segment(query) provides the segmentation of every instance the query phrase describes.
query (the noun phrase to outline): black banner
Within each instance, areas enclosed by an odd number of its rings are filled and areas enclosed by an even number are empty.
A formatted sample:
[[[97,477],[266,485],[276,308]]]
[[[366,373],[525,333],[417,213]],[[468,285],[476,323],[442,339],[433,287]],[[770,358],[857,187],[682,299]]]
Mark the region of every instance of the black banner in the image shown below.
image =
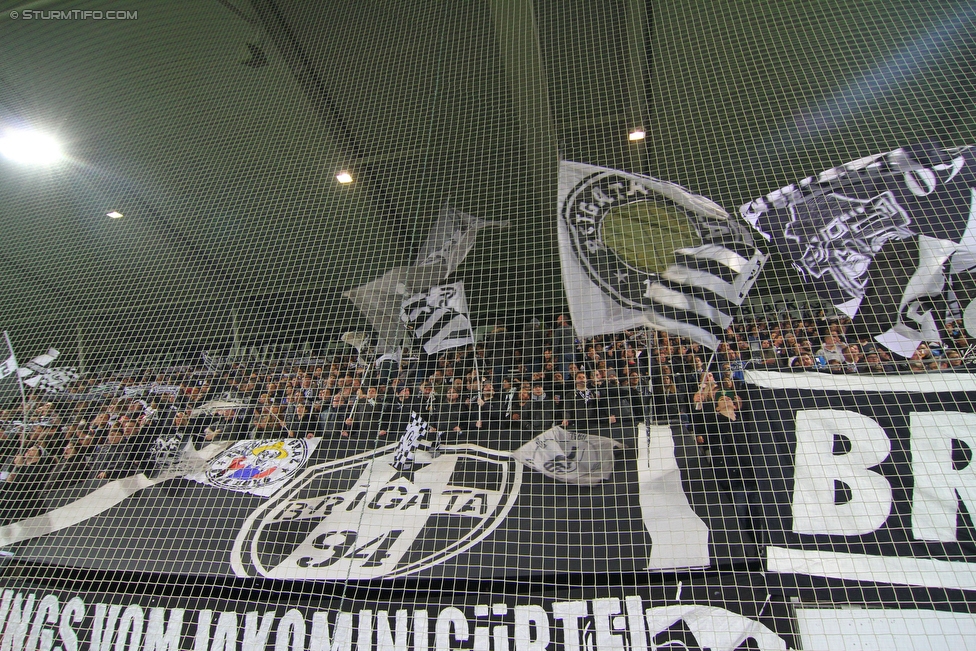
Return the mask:
[[[300,460],[283,445],[266,442],[215,471],[183,476],[129,477],[112,482],[91,480],[42,495],[35,516],[0,527],[0,540],[17,561],[113,571],[312,581],[364,581],[398,579],[508,579],[543,574],[574,573],[611,574],[755,566],[760,559],[749,520],[739,521],[745,496],[720,484],[709,460],[700,456],[689,434],[673,434],[668,427],[621,429],[623,446],[609,479],[592,486],[574,485],[529,469],[488,438],[461,445],[442,445],[431,459],[400,471],[392,465],[395,444],[369,449],[321,443],[307,460]],[[248,482],[259,484],[288,463],[288,482],[268,498],[247,494]],[[228,482],[229,468],[238,479]]]
[[[3,648],[21,651],[235,651],[442,651],[468,649],[475,651],[542,651],[548,649],[603,651],[675,649],[776,651],[799,647],[788,604],[765,591],[760,574],[713,574],[642,588],[558,588],[546,597],[490,591],[365,593],[353,597],[282,593],[275,595],[204,598],[198,595],[160,597],[142,593],[134,585],[121,592],[23,583],[0,591],[0,622]]]
[[[815,373],[788,374],[747,371],[751,400],[766,407],[756,415],[753,452],[768,536],[766,555],[767,571],[790,580],[798,576],[830,579],[833,586],[848,582],[914,587],[966,599],[962,594],[976,592],[976,549],[972,514],[976,477],[972,463],[976,442],[976,375],[951,373],[884,376],[840,376]],[[919,595],[905,590],[900,598],[892,591],[886,592],[888,601],[917,600]]]

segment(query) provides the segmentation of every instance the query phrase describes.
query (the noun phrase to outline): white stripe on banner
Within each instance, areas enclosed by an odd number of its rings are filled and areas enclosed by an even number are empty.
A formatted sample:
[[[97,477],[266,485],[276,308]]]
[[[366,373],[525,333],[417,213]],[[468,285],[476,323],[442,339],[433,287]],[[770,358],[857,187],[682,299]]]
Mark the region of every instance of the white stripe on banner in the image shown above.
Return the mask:
[[[976,614],[927,610],[863,608],[796,608],[796,617],[803,648],[824,651],[859,651],[869,649],[882,649],[893,651],[914,651],[923,648],[927,651],[955,651],[972,648],[976,639]]]
[[[79,524],[112,508],[141,490],[186,474],[188,469],[196,470],[195,466],[205,462],[227,447],[230,442],[211,444],[199,451],[190,448],[185,452],[183,464],[152,479],[141,473],[105,484],[82,498],[46,513],[0,527],[0,547],[51,533]]]
[[[769,389],[792,389],[822,391],[848,391],[906,392],[927,393],[976,391],[976,374],[962,374],[949,372],[883,376],[875,375],[837,375],[815,372],[800,372],[790,373],[746,370],[745,375],[745,382]]]
[[[708,567],[710,563],[708,526],[692,508],[682,487],[680,470],[674,454],[674,439],[669,426],[650,426],[640,423],[637,429],[639,497],[643,522],[652,542],[646,569],[650,570],[683,567]]]
[[[733,317],[726,314],[705,301],[670,289],[658,283],[653,283],[649,286],[645,296],[661,304],[700,315],[726,328],[732,323]]]
[[[771,546],[767,548],[767,570],[771,572],[809,575],[842,579],[949,589],[976,590],[976,564],[908,557],[883,556],[838,552],[791,549]]]
[[[457,314],[442,329],[423,344],[424,351],[431,355],[446,349],[465,346],[474,343],[471,333],[471,326],[467,317],[461,314]]]
[[[665,279],[679,284],[695,286],[704,288],[732,303],[739,303],[739,289],[734,285],[726,282],[713,274],[679,265],[671,265],[660,276]]]
[[[701,246],[692,248],[679,248],[675,252],[686,256],[712,260],[730,268],[734,272],[738,274],[745,270],[750,260],[723,246],[712,244],[706,244]]]
[[[53,511],[0,527],[0,547],[57,531],[77,524],[106,511],[143,489],[173,478],[169,475],[150,480],[143,473],[108,483],[85,496]]]

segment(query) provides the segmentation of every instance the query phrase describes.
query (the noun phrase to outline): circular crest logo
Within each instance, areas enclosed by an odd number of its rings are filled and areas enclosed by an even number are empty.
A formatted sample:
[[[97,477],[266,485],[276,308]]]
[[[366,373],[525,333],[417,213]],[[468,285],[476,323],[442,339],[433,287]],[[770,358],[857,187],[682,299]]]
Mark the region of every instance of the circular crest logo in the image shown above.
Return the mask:
[[[718,205],[675,184],[612,170],[606,170],[584,177],[567,195],[560,217],[569,232],[574,252],[591,279],[622,305],[635,309],[652,308],[651,286],[671,263],[675,249],[695,246],[731,234],[735,227]]]
[[[405,472],[392,467],[396,445],[309,468],[247,518],[233,545],[231,564],[237,576],[300,580],[339,580],[401,577],[438,565],[482,542],[503,521],[517,498],[521,484],[522,467],[510,454],[465,446],[441,447],[442,454],[426,465]]]
[[[298,472],[307,460],[310,454],[308,442],[304,439],[241,441],[214,457],[206,474],[207,480],[214,485],[231,490],[261,492],[272,490],[292,477]]]

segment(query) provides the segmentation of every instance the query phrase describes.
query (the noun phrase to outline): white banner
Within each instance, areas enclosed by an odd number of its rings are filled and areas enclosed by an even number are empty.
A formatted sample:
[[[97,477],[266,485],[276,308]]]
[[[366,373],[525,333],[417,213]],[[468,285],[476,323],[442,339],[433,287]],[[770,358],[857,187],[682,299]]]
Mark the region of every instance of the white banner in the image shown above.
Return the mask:
[[[605,437],[570,431],[555,425],[515,451],[512,455],[524,465],[546,475],[568,483],[583,485],[595,485],[609,478],[612,473],[614,465],[614,451],[622,447],[620,443]]]

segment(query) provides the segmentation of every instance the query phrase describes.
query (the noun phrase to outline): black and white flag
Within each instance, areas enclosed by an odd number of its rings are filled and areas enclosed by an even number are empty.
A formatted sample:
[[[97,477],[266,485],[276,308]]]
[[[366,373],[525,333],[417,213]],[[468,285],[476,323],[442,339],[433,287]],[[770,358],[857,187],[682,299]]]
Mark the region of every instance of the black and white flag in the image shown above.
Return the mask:
[[[558,232],[563,279],[575,331],[583,338],[646,326],[687,337],[712,349],[753,286],[768,256],[753,245],[748,226],[732,218],[719,205],[676,184],[649,177],[586,164],[562,161],[559,169]]]
[[[32,388],[44,390],[48,392],[58,392],[65,388],[70,382],[77,380],[80,376],[76,368],[72,367],[50,368],[51,363],[60,356],[60,352],[51,347],[46,353],[35,357],[18,368],[17,373],[24,385]]]
[[[921,235],[915,238],[890,242],[885,245],[875,258],[868,276],[869,282],[855,318],[861,329],[872,334],[875,340],[902,357],[910,357],[923,341],[940,340],[940,314],[945,314],[945,301],[943,294],[947,284],[945,270],[956,248],[956,242]]]
[[[401,315],[404,304],[420,294],[428,293],[435,286],[447,279],[474,246],[479,231],[490,226],[506,227],[509,222],[484,220],[446,206],[441,211],[416,259],[416,264],[393,268],[374,280],[356,287],[344,293],[367,318],[378,334],[376,354],[395,356],[401,342],[403,333]]]
[[[426,444],[424,438],[430,429],[425,419],[415,412],[411,412],[411,417],[395,451],[391,465],[398,470],[408,470],[412,468],[417,450]]]
[[[599,484],[610,477],[613,471],[615,462],[615,451],[623,445],[607,437],[570,431],[557,425],[545,431],[512,453],[520,463],[541,473],[567,483],[588,486]]]
[[[377,355],[394,354],[399,350],[403,333],[400,317],[400,312],[405,299],[419,292],[425,291],[441,280],[440,267],[420,267],[409,266],[393,268],[378,278],[343,293],[366,317],[378,335],[376,349]]]
[[[6,350],[1,353],[3,360],[0,364],[0,379],[6,378],[16,373],[18,366],[15,354],[10,343],[8,334],[4,332],[4,338],[3,345]]]
[[[427,354],[434,354],[443,350],[474,344],[472,327],[467,315],[468,308],[462,281],[452,284],[435,286],[426,291],[411,296],[404,301],[401,308],[400,317],[407,329],[422,346]]]
[[[55,393],[63,391],[70,383],[78,379],[80,375],[75,367],[60,367],[47,370],[48,372],[39,374],[31,377],[24,381],[24,384],[51,393]]]
[[[739,208],[743,217],[790,261],[811,288],[831,302],[892,351],[908,357],[921,341],[936,339],[933,299],[941,297],[949,276],[976,267],[976,158],[971,147],[947,150],[930,142],[860,159],[774,191]]]

